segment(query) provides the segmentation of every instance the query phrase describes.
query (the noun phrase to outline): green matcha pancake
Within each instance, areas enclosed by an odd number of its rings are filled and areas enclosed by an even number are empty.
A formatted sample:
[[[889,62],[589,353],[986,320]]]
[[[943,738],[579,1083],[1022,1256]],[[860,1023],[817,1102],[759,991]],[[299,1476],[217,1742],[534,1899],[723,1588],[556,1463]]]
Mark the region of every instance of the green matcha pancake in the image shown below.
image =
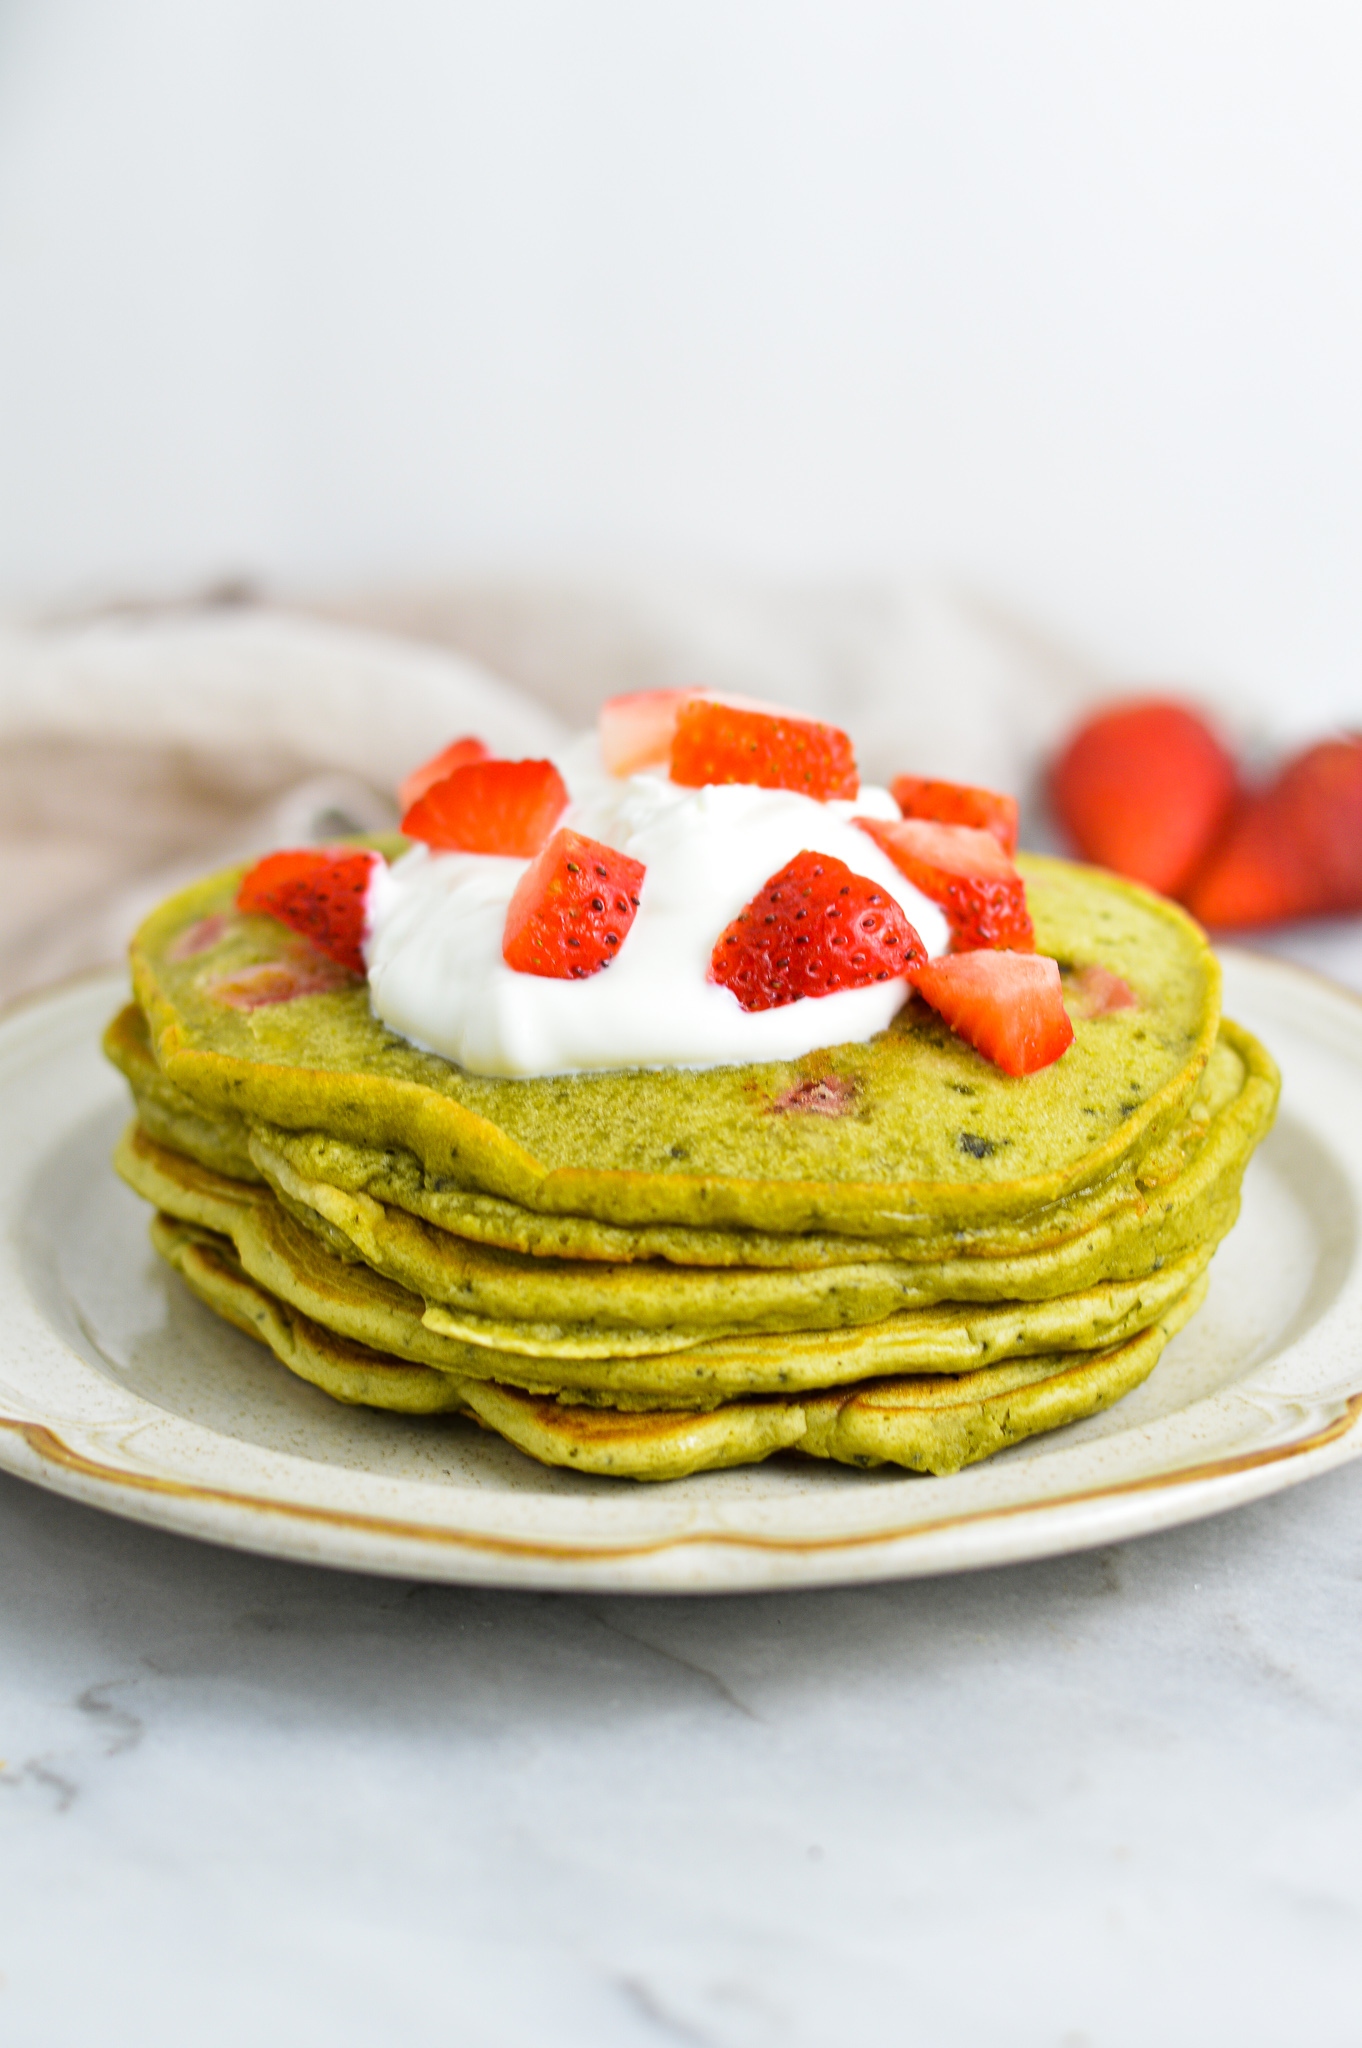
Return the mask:
[[[1199,1278],[1234,1215],[1237,1175],[1204,1234],[1140,1278],[1102,1282],[1052,1298],[971,1303],[945,1299],[846,1328],[812,1326],[776,1334],[748,1328],[605,1331],[575,1344],[528,1341],[515,1325],[451,1315],[362,1262],[338,1256],[294,1219],[266,1189],[225,1179],[159,1146],[134,1127],[124,1139],[115,1162],[130,1184],[167,1218],[227,1241],[243,1273],[292,1309],[373,1350],[464,1377],[497,1379],[531,1390],[631,1406],[714,1405],[744,1393],[827,1387],[891,1372],[950,1373],[1042,1352],[1104,1347],[1144,1328]]]
[[[1219,1012],[1219,969],[1203,935],[1180,910],[1132,884],[1050,859],[1021,863],[1038,950],[1058,963],[1074,1038],[1060,1058],[1020,1078],[996,1068],[915,996],[876,1038],[763,1065],[487,1079],[418,1048],[376,1020],[366,984],[264,916],[236,912],[237,869],[184,891],[149,918],[133,945],[134,1003],[110,1024],[104,1046],[129,1081],[137,1111],[115,1164],[155,1212],[153,1244],[208,1307],[268,1345],[284,1367],[346,1403],[472,1420],[540,1461],[605,1476],[663,1480],[785,1453],[941,1474],[1103,1408],[1140,1382],[1203,1296],[1214,1251],[1237,1216],[1243,1170],[1274,1116],[1279,1077],[1265,1050]]]
[[[1221,1082],[1197,1143],[1180,1153],[1181,1171],[1143,1188],[1141,1209],[1126,1207],[1060,1244],[1009,1257],[962,1256],[948,1243],[940,1258],[764,1271],[682,1270],[667,1262],[610,1265],[535,1259],[475,1247],[398,1209],[297,1177],[261,1146],[255,1152],[280,1202],[264,1204],[264,1188],[211,1174],[138,1130],[120,1154],[120,1168],[139,1191],[161,1208],[218,1229],[229,1228],[203,1205],[203,1188],[254,1200],[254,1210],[282,1208],[343,1262],[360,1263],[423,1299],[428,1327],[495,1349],[548,1358],[638,1356],[696,1346],[711,1336],[846,1327],[945,1302],[1050,1301],[1117,1280],[1139,1280],[1220,1235],[1232,1219],[1244,1164],[1270,1118],[1276,1086],[1259,1047],[1228,1024],[1206,1073]]]
[[[1136,1335],[1096,1351],[1045,1353],[1018,1363],[930,1377],[899,1375],[812,1395],[770,1395],[696,1411],[679,1407],[644,1411],[573,1404],[492,1381],[464,1380],[369,1349],[312,1320],[247,1277],[227,1239],[158,1218],[152,1229],[155,1245],[209,1307],[271,1348],[284,1366],[338,1400],[418,1414],[463,1412],[539,1461],[604,1476],[667,1481],[701,1471],[761,1461],[782,1450],[868,1468],[888,1463],[935,1475],[953,1472],[1014,1443],[1100,1411],[1137,1386],[1152,1370],[1168,1340],[1193,1312],[1204,1294],[1205,1278],[1196,1280]]]
[[[187,889],[151,916],[133,944],[133,982],[158,1068],[194,1117],[326,1136],[378,1154],[397,1149],[437,1184],[515,1204],[527,1211],[634,1228],[659,1225],[880,1237],[990,1228],[1094,1186],[1145,1156],[1185,1117],[1217,1035],[1219,970],[1204,937],[1181,911],[1128,882],[1037,857],[1022,864],[1038,948],[1074,970],[1097,964],[1137,992],[1136,1005],[1075,1024],[1075,1039],[1060,1061],[1019,1081],[994,1069],[915,998],[875,1040],[760,1066],[580,1074],[514,1081],[479,1078],[394,1036],[374,1018],[364,983],[338,978],[287,1001],[265,1000],[290,969],[277,923],[233,911],[239,869]]]
[[[1065,1247],[1109,1222],[1118,1237],[1140,1234],[1151,1196],[1186,1172],[1222,1111],[1248,1089],[1235,1114],[1236,1125],[1255,1132],[1270,1119],[1277,1084],[1274,1066],[1256,1043],[1224,1023],[1183,1119],[1160,1143],[1096,1184],[1022,1216],[974,1230],[950,1227],[870,1238],[823,1232],[788,1233],[662,1225],[631,1228],[568,1216],[545,1218],[505,1201],[436,1185],[412,1154],[392,1147],[380,1152],[315,1132],[291,1132],[266,1123],[250,1129],[238,1116],[205,1116],[164,1076],[152,1057],[145,1020],[134,1004],[113,1020],[105,1036],[105,1050],[129,1081],[145,1133],[215,1170],[250,1182],[270,1178],[279,1190],[305,1201],[304,1183],[333,1217],[347,1195],[356,1214],[372,1214],[374,1203],[419,1217],[441,1232],[481,1245],[551,1259],[611,1263],[664,1260],[688,1267],[809,1268],[894,1261],[1011,1257]]]

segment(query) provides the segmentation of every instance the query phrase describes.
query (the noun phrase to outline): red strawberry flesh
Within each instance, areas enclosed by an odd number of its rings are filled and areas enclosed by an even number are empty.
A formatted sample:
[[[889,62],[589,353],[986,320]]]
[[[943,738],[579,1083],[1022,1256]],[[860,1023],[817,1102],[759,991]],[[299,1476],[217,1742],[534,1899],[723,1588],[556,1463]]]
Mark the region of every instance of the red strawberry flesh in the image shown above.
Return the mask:
[[[369,881],[380,856],[369,851],[343,849],[291,849],[268,856],[249,871],[237,889],[236,908],[243,912],[270,915],[309,941],[318,951],[356,975],[366,973],[362,949]]]
[[[910,977],[914,989],[941,1015],[953,1031],[1005,1072],[1018,1078],[1039,1071],[1059,1058],[1073,1040],[1073,1028],[1065,1011],[1058,962],[1032,953],[983,950],[936,959],[915,970]]]
[[[468,736],[456,740],[412,772],[400,784],[397,792],[399,805],[403,812],[409,811],[426,791],[461,767],[490,758],[490,750],[479,738]]]
[[[994,835],[987,830],[910,818],[895,823],[861,816],[854,822],[875,841],[910,882],[944,910],[952,931],[953,949],[958,952],[987,948],[1028,951],[1034,948],[1034,932],[1027,907],[1023,880]]]
[[[354,986],[343,965],[322,956],[314,949],[304,954],[301,948],[299,954],[246,967],[233,974],[215,977],[204,984],[204,994],[228,1007],[247,1012]]]
[[[1354,912],[1362,908],[1362,740],[1354,737],[1320,742],[1289,762],[1273,784],[1246,800],[1232,820],[1224,837],[1186,893],[1189,906],[1203,922],[1222,928],[1251,928],[1294,917]]]
[[[1098,963],[1087,963],[1075,971],[1072,977],[1073,998],[1076,1013],[1087,1019],[1094,1019],[1139,1005],[1139,998],[1135,991],[1120,977]]]
[[[680,707],[694,696],[693,690],[652,690],[618,695],[603,703],[598,714],[598,736],[602,762],[609,774],[624,777],[647,767],[667,764]]]
[[[168,949],[168,958],[176,962],[181,962],[217,947],[227,934],[229,927],[228,920],[222,913],[215,913],[197,921],[180,934]]]
[[[709,978],[732,993],[746,1012],[782,1007],[803,997],[819,997],[901,977],[927,957],[922,941],[897,904],[882,887],[831,856],[804,850],[769,880],[720,936],[713,950]]]
[[[735,708],[787,718],[796,716],[782,706],[742,696],[692,687],[627,693],[605,700],[598,713],[597,731],[602,763],[612,775],[624,777],[648,768],[666,767],[670,760],[671,748],[682,706],[702,700],[726,704]]]
[[[1172,701],[1151,698],[1115,706],[1088,720],[1072,737],[1051,771],[1051,797],[1060,822],[1083,857],[1168,894],[1180,894],[1225,824],[1236,794],[1235,764],[1207,723],[1188,707]]]
[[[503,934],[503,957],[514,970],[547,978],[582,979],[605,969],[621,948],[637,913],[646,866],[617,850],[563,828],[553,835],[523,875],[509,903]]]
[[[467,763],[428,789],[402,818],[402,832],[440,851],[457,851],[533,859],[544,845],[568,802],[568,792],[558,771],[549,760],[488,760]]]
[[[694,697],[680,708],[670,754],[670,779],[687,787],[736,783],[797,791],[820,800],[853,799],[859,793],[859,779],[850,737],[835,727],[787,714]]]
[[[1016,852],[1018,832],[1018,805],[1014,798],[984,788],[902,775],[890,783],[891,792],[903,816],[972,827],[991,832],[1009,856]]]

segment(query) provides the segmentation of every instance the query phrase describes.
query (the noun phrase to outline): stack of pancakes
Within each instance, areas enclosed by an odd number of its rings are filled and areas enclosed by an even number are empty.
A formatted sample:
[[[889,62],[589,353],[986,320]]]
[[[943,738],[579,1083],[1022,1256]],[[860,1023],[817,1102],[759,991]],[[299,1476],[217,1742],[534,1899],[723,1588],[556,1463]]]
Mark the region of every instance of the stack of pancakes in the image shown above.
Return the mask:
[[[139,1113],[116,1158],[120,1173],[156,1207],[152,1241],[208,1306],[271,1346],[283,1365],[341,1400],[409,1412],[461,1411],[541,1460],[595,1473],[661,1479],[786,1452],[942,1473],[1107,1406],[1142,1380],[1204,1295],[1209,1259],[1236,1217],[1244,1165],[1273,1118],[1279,1082],[1271,1059],[1248,1034],[1219,1017],[1219,969],[1200,931],[1175,906],[1109,876],[1034,856],[1021,861],[1039,950],[1059,959],[1076,1039],[1058,1063],[1020,1080],[995,1070],[915,998],[879,1038],[766,1065],[499,1080],[475,1076],[390,1034],[372,1014],[365,984],[330,971],[271,919],[235,913],[236,870],[179,894],[150,918],[133,945],[134,1003],[110,1025],[105,1048],[130,1081]],[[1137,998],[1110,1008],[1114,976]]]

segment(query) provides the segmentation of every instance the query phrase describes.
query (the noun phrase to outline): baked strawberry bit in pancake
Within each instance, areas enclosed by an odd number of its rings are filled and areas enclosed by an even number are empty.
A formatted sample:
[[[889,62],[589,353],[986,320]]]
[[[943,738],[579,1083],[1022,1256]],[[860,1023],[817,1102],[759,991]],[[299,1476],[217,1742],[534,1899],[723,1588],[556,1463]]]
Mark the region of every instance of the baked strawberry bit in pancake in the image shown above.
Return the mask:
[[[284,851],[267,856],[243,878],[235,899],[238,911],[269,915],[312,943],[328,959],[361,976],[365,970],[362,947],[366,927],[368,886],[379,857],[371,852],[342,848]]]

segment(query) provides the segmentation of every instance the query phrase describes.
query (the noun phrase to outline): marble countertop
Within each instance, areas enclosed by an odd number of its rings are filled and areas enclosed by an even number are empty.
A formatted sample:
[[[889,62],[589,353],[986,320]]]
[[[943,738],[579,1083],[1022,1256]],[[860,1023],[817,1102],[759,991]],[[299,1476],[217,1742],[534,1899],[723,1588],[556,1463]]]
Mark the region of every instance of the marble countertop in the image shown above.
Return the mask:
[[[1353,2044],[1362,2024],[1362,1463],[1199,1526],[1072,1558],[942,1580],[827,1592],[707,1600],[513,1595],[350,1577],[213,1549],[110,1518],[0,1476],[0,1896],[0,2037],[5,2043],[402,2044],[804,2044],[876,2039],[1080,2048],[1169,2042]]]

